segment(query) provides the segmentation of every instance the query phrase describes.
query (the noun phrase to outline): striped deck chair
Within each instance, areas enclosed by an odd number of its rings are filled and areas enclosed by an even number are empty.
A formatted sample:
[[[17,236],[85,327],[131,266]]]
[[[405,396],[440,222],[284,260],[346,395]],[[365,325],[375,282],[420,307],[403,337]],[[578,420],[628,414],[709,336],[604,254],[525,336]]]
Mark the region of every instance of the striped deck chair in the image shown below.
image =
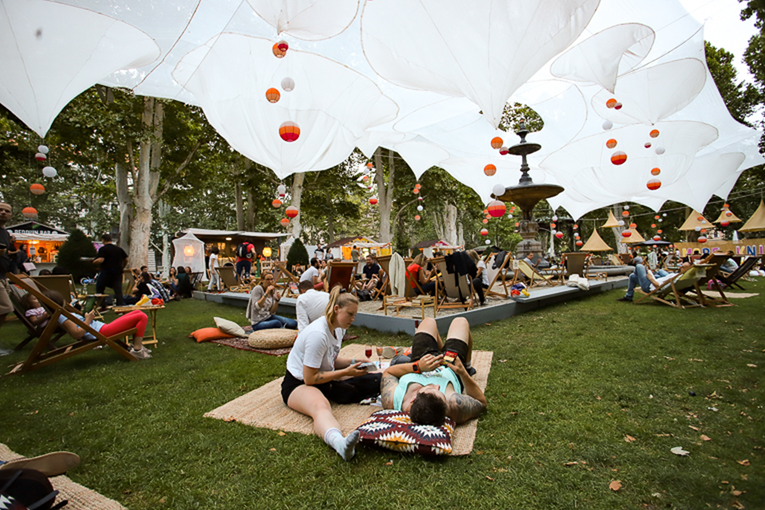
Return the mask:
[[[640,287],[634,290],[644,295],[634,303],[638,304],[649,299],[680,309],[695,307],[702,307],[706,304],[704,295],[700,289],[699,282],[706,277],[706,268],[696,268],[691,266],[684,272],[680,273],[668,278],[657,288],[646,294]],[[692,290],[696,295],[688,295]]]
[[[509,297],[509,293],[506,280],[506,271],[512,259],[511,255],[508,251],[499,267],[493,268],[496,257],[495,253],[486,263],[487,268],[486,270],[489,282],[489,286],[485,291],[485,296]]]

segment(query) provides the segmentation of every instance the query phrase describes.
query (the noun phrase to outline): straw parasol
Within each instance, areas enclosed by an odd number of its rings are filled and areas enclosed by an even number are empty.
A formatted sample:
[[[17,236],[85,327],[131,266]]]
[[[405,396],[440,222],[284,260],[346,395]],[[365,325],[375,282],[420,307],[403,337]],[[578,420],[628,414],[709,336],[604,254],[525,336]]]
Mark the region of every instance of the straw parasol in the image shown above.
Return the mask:
[[[728,207],[724,207],[721,211],[720,215],[713,223],[720,223],[725,222],[732,223],[741,222],[744,220],[739,219],[736,215],[731,212]]]
[[[713,225],[702,215],[694,209],[690,214],[683,224],[678,230],[685,231],[692,231],[696,229],[696,227],[705,228],[711,228]],[[699,218],[703,218],[700,221]]]
[[[601,225],[601,228],[613,228],[618,227],[620,226],[612,211],[609,210],[609,216],[605,224]]]
[[[633,244],[645,242],[645,240],[639,233],[636,229],[630,228],[626,230],[631,231],[632,235],[626,238],[623,237],[620,242],[624,244]]]
[[[761,231],[765,230],[765,202],[761,199],[760,205],[753,215],[749,219],[739,230],[739,232],[750,232]]]
[[[599,235],[596,228],[588,240],[580,249],[580,251],[606,251],[613,250]]]

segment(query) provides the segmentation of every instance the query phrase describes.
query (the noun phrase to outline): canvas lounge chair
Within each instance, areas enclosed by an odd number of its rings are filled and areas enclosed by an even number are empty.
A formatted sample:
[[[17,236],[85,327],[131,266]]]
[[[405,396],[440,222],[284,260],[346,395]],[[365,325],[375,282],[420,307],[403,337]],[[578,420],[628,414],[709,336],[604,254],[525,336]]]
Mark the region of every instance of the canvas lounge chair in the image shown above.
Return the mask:
[[[20,350],[30,342],[41,335],[46,327],[33,324],[29,318],[25,315],[25,311],[21,304],[21,299],[27,292],[15,285],[11,285],[10,297],[14,312],[18,319],[26,328],[28,333],[27,337],[14,347],[14,351]],[[50,345],[54,344],[66,333],[59,328],[51,338]],[[26,281],[31,285],[36,285],[28,280]]]
[[[327,277],[327,291],[331,292],[334,287],[339,285],[348,292],[354,291],[354,279],[358,263],[350,261],[339,261],[331,260],[328,264],[328,269],[329,273]]]
[[[285,297],[297,297],[300,293],[296,290],[299,284],[299,278],[289,271],[286,266],[286,262],[278,261],[273,262],[275,270],[279,272],[274,274],[276,283],[277,281],[277,286],[285,290]],[[277,273],[279,277],[277,280]]]
[[[421,312],[421,319],[425,318],[425,312],[426,308],[433,308],[433,317],[437,317],[438,303],[438,284],[436,287],[435,296],[427,295],[422,289],[415,276],[406,272],[407,283],[404,297],[383,295],[383,309],[386,316],[389,307],[394,307],[396,316],[399,316],[402,308],[420,308]]]
[[[725,254],[712,254],[702,261],[708,266],[705,267],[706,277],[699,280],[699,286],[702,290],[705,286],[718,292],[719,297],[712,298],[708,296],[704,295],[704,304],[708,306],[717,307],[736,306],[729,302],[724,292],[723,287],[720,283],[719,279],[721,275],[720,269],[722,265],[729,257]]]
[[[742,290],[746,290],[737,282],[743,277],[747,275],[756,265],[759,259],[759,256],[752,256],[754,257],[749,257],[742,261],[737,269],[728,275],[719,274],[718,279],[728,287],[737,287]]]
[[[648,299],[680,309],[705,306],[705,298],[700,289],[699,282],[706,277],[706,268],[692,266],[684,272],[667,279],[657,288],[648,293],[646,293],[639,288],[634,291],[644,294],[641,298],[635,301],[635,305],[648,300]],[[695,294],[695,296],[688,295],[692,290]]]
[[[564,277],[569,277],[574,274],[584,278],[591,279],[591,278],[598,279],[606,273],[593,274],[589,274],[588,270],[591,253],[585,252],[572,252],[570,253],[562,253],[561,266],[565,268],[565,272]]]
[[[446,262],[443,257],[432,259],[432,262],[437,268],[440,274],[439,282],[443,287],[438,306],[439,309],[463,308],[467,311],[471,309],[475,306],[474,291],[472,282],[468,276],[448,272]],[[449,299],[453,300],[450,303]]]
[[[496,259],[496,253],[486,262],[486,271],[489,282],[489,286],[485,291],[485,296],[494,296],[507,298],[509,295],[506,279],[506,272],[511,262],[512,258],[511,254],[508,252],[505,256],[499,267],[495,268],[493,267]]]
[[[381,284],[372,290],[371,295],[372,299],[375,300],[390,292],[390,283],[389,266],[391,255],[384,256],[381,256],[376,259],[380,267],[380,274],[378,274]]]
[[[22,374],[57,362],[96,348],[100,346],[109,346],[131,362],[137,360],[128,350],[128,345],[121,340],[136,333],[136,328],[108,337],[103,335],[75,317],[71,311],[65,306],[61,306],[42,294],[42,292],[25,281],[12,274],[8,274],[9,281],[27,292],[33,294],[50,313],[51,317],[48,324],[40,335],[27,359],[13,367],[8,374]],[[62,315],[66,317],[95,337],[95,340],[80,339],[66,345],[45,352],[53,336],[59,328],[58,317]],[[43,288],[39,283],[36,287]]]
[[[249,287],[240,285],[235,272],[235,268],[232,266],[222,266],[217,268],[225,290],[232,292],[243,292],[250,289]]]
[[[543,274],[538,271],[524,260],[521,260],[512,282],[514,285],[521,276],[529,281],[528,286],[530,288],[545,285],[552,285],[555,279],[560,276],[556,274],[551,274],[547,275]]]

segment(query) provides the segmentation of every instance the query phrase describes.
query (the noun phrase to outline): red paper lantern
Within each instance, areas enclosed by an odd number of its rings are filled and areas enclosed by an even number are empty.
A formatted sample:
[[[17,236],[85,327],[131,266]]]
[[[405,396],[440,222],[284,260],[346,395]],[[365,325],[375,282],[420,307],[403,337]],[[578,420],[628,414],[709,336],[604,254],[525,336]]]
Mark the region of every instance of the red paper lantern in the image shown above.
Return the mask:
[[[267,100],[271,103],[275,103],[279,101],[280,97],[280,92],[275,88],[269,88],[266,92],[266,96]]]
[[[420,221],[421,218],[420,215],[415,215],[414,219],[417,221]]]
[[[607,100],[606,103],[607,108],[612,109],[610,108],[614,108],[617,103],[617,100],[613,98]]]
[[[655,235],[653,238],[654,241],[658,241],[662,238],[658,235]]]
[[[651,175],[656,176],[658,176],[661,172],[660,168],[656,167],[651,170]]]
[[[721,223],[720,221],[720,225],[723,227],[726,227],[730,225],[729,221],[723,221]]]
[[[581,247],[583,244],[583,242],[581,241],[576,241],[575,245],[578,247]]]
[[[39,152],[35,154],[35,159],[39,161],[45,161],[47,158],[48,157],[44,154]]]
[[[631,231],[627,230],[626,230],[621,233],[622,237],[627,238],[631,237],[632,233]]]
[[[481,229],[480,234],[483,236],[487,236],[489,233],[488,229],[487,229],[483,228],[485,229]]]
[[[282,51],[286,52],[289,48],[289,46],[287,42],[283,40],[280,40],[277,44],[279,50]]]
[[[40,195],[44,193],[45,189],[43,185],[36,183],[35,183],[30,186],[30,190],[32,194],[36,195]]]
[[[378,203],[378,199],[374,197],[373,197],[369,199],[369,203],[372,205],[376,205]]]
[[[274,55],[278,58],[283,58],[286,54],[287,47],[284,50],[280,49],[280,43],[275,43],[272,48],[272,51]]]
[[[648,189],[653,191],[659,189],[661,186],[661,181],[657,179],[652,179],[648,181],[646,185]]]
[[[281,225],[286,227],[289,223],[290,220],[287,218],[282,218],[280,221],[280,223]]]
[[[622,107],[623,106],[622,103],[618,102],[614,105],[614,109],[616,110],[620,110]]]
[[[299,215],[299,210],[294,206],[288,206],[285,212],[286,216],[290,218],[291,219]]]
[[[491,216],[496,218],[504,215],[506,211],[506,205],[502,202],[497,200],[493,200],[488,204],[487,208],[488,212]]]
[[[733,215],[734,214],[730,211],[726,211],[725,215],[727,216],[725,217],[729,217]]]
[[[654,129],[650,131],[649,136],[652,138],[656,138],[658,137],[660,133],[658,129]]]
[[[489,220],[486,218],[485,217],[482,221],[483,224],[488,224]]]
[[[705,243],[707,240],[707,238],[703,236],[702,236],[698,238],[698,242],[701,243]]]
[[[561,232],[556,232],[555,237],[559,239],[561,239],[563,237],[563,233]]]
[[[621,151],[617,151],[612,155],[610,159],[613,165],[621,165],[626,162],[627,158],[627,154]]]
[[[507,155],[509,152],[508,148],[504,146],[501,146],[499,150],[500,155]]]
[[[279,128],[279,132],[280,136],[284,141],[288,142],[292,142],[296,141],[299,137],[300,133],[300,129],[297,124],[291,121],[287,121],[282,124]]]
[[[610,149],[612,149],[617,146],[617,141],[613,138],[606,141],[606,146]]]
[[[501,148],[503,145],[503,139],[499,137],[495,137],[491,140],[491,144],[492,148],[497,149]]]
[[[488,164],[484,167],[484,171],[485,175],[489,176],[493,176],[496,172],[496,166],[492,164]]]
[[[649,142],[646,142],[644,145],[645,148],[647,149],[651,147],[653,145]]]
[[[38,212],[35,208],[31,207],[24,207],[26,208],[22,209],[22,214],[25,218],[30,219],[37,217],[38,213]]]
[[[282,203],[279,199],[274,199],[271,204],[273,206],[271,207],[277,208],[281,207]]]

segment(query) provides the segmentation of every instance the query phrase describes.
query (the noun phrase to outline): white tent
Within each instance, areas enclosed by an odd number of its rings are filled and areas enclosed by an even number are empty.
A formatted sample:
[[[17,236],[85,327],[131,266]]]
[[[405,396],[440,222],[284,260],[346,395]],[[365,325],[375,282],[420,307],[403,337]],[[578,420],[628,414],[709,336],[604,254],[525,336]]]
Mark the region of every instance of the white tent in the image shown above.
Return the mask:
[[[700,211],[714,194],[725,198],[743,171],[763,162],[758,150],[759,132],[735,121],[728,112],[706,66],[702,26],[687,13],[678,0],[471,0],[384,0],[163,0],[3,0],[0,4],[0,102],[43,137],[58,113],[72,98],[95,83],[129,88],[138,94],[174,99],[201,106],[213,126],[240,152],[283,177],[295,172],[322,170],[339,164],[358,146],[369,158],[378,146],[396,150],[419,175],[436,164],[488,200],[494,184],[513,185],[518,179],[519,158],[500,156],[489,143],[497,135],[510,147],[518,137],[497,129],[506,103],[520,102],[531,106],[546,121],[543,131],[529,135],[529,141],[542,143],[542,150],[528,157],[534,182],[560,184],[566,191],[549,200],[553,207],[563,206],[575,219],[592,209],[630,200],[657,210],[667,200],[676,200]],[[480,172],[490,162],[499,170],[490,178]]]
[[[183,266],[184,267],[191,267],[192,272],[197,273],[199,272],[204,273],[205,269],[205,244],[190,232],[185,235],[172,241],[174,250],[174,256],[172,264],[173,267]]]

